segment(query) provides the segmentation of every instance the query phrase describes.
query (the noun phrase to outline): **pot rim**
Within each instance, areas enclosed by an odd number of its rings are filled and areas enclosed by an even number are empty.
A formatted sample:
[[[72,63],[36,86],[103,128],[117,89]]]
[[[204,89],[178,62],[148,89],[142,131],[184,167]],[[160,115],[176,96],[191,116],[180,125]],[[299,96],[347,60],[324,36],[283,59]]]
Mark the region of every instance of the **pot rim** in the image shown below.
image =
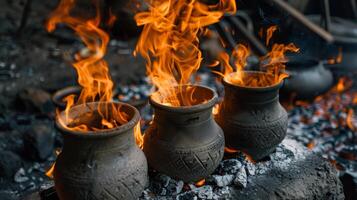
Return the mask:
[[[150,95],[149,101],[151,105],[155,108],[158,108],[163,110],[175,112],[180,113],[188,113],[195,112],[207,109],[214,106],[217,103],[218,97],[217,93],[211,88],[206,86],[194,84],[187,84],[182,86],[191,86],[200,88],[205,89],[211,92],[212,92],[213,97],[207,101],[207,102],[191,106],[184,106],[176,107],[164,105],[157,102],[153,100],[152,95],[159,92],[160,91],[156,91]]]
[[[224,86],[228,86],[236,88],[241,90],[254,91],[258,91],[262,92],[274,90],[279,88],[283,85],[284,81],[284,80],[281,81],[272,85],[267,86],[263,87],[258,87],[242,86],[233,84],[227,81],[225,76],[225,78],[223,78],[223,82],[222,80]],[[257,74],[261,74],[272,75],[266,72],[258,71],[242,71],[245,73],[251,74],[253,73]],[[228,75],[230,76],[235,73],[237,73],[238,72],[233,72]]]
[[[80,94],[82,88],[79,86],[70,86],[63,88],[56,91],[52,96],[52,100],[56,106],[63,108],[67,107],[66,106],[66,103],[62,100],[67,96],[73,94]]]
[[[56,126],[60,131],[62,134],[66,134],[77,137],[84,138],[92,139],[99,138],[105,138],[115,136],[123,133],[133,128],[138,123],[140,119],[140,115],[138,110],[134,107],[129,104],[121,102],[115,101],[111,101],[113,102],[106,102],[106,104],[112,103],[114,104],[128,107],[134,111],[134,114],[130,120],[126,123],[120,126],[111,129],[107,129],[95,131],[89,131],[85,132],[77,131],[70,130],[63,126],[59,121],[59,117],[57,114],[56,119]],[[84,104],[80,104],[73,107],[71,109],[81,106],[88,105],[95,105],[96,108],[99,103],[100,102],[91,102]],[[60,115],[64,115],[64,111],[60,111]]]

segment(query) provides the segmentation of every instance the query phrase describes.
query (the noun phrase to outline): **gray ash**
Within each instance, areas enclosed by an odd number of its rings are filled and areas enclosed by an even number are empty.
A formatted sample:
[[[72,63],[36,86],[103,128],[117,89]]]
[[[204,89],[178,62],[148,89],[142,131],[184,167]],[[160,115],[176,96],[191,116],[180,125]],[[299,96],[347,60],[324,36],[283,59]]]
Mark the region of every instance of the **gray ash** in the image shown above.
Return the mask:
[[[248,160],[243,154],[239,153],[234,154],[232,158],[223,160],[213,174],[206,178],[203,185],[199,186],[195,183],[189,183],[185,184],[179,180],[175,180],[165,175],[154,172],[150,179],[150,186],[145,190],[140,198],[142,200],[149,200],[174,199],[178,200],[193,199],[231,199],[232,197],[233,189],[235,192],[246,188],[255,177],[268,174],[271,169],[288,170],[293,164],[302,160],[311,153],[306,150],[303,146],[294,140],[289,139],[285,139],[277,148],[275,152],[271,154],[268,160],[254,164],[248,161]],[[227,157],[232,157],[232,155],[227,155]]]

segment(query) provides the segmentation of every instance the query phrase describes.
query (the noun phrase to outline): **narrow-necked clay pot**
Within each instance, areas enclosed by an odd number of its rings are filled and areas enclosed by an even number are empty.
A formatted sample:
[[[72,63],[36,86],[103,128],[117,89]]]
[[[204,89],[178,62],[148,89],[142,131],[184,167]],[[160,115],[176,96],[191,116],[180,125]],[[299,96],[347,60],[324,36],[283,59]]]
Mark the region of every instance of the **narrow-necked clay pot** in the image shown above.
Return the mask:
[[[265,87],[248,87],[231,84],[226,77],[223,81],[225,89],[225,95],[220,107],[219,112],[216,117],[216,121],[220,125],[224,132],[226,144],[228,148],[239,150],[251,156],[255,160],[259,160],[267,156],[274,151],[277,146],[284,138],[286,134],[288,122],[288,118],[287,113],[279,102],[279,89],[282,85],[282,82]],[[258,75],[271,76],[268,73],[247,71],[245,75],[250,76],[260,74]]]
[[[83,104],[72,107],[69,113],[69,117],[76,118],[83,117],[85,113],[89,113],[93,110],[99,109],[102,113],[107,108],[111,114],[114,106],[119,111],[125,113],[128,117],[128,122],[115,128],[84,132],[80,131],[69,130],[59,119],[64,117],[65,113],[63,112],[57,117],[56,124],[64,138],[64,144],[62,152],[58,156],[54,170],[54,175],[55,187],[58,195],[61,200],[110,199],[137,199],[141,194],[148,183],[148,175],[147,162],[143,153],[136,145],[134,139],[134,127],[139,121],[140,116],[137,110],[133,107],[127,104],[121,103],[112,103],[112,106],[108,106],[109,103],[103,103],[93,102],[91,103]],[[112,113],[113,118],[119,117]],[[93,120],[97,119],[94,115]]]
[[[333,83],[333,77],[332,73],[329,69],[325,68],[322,62],[308,57],[300,56],[290,57],[287,65],[287,72],[289,76],[284,82],[281,92],[285,95],[294,95],[295,99],[305,99],[309,100],[313,99],[317,96],[322,94],[328,91],[332,87]]]
[[[150,102],[154,109],[155,115],[151,125],[144,135],[144,152],[148,160],[149,165],[158,171],[174,178],[188,182],[201,180],[211,174],[216,168],[222,159],[224,151],[224,137],[221,128],[217,125],[212,116],[212,110],[217,100],[217,95],[212,89],[201,86],[182,86],[181,91],[183,94],[190,88],[194,88],[192,95],[193,102],[195,101],[194,105],[188,106],[172,107],[158,103],[156,96],[161,94],[157,92],[150,97]]]

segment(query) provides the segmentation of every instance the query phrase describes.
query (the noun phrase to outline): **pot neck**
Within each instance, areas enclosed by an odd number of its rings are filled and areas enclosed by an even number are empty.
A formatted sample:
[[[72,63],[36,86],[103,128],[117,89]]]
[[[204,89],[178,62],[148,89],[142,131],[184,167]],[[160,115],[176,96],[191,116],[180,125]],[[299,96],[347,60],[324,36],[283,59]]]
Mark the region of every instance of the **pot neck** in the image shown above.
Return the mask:
[[[100,154],[109,154],[107,153],[122,151],[123,149],[127,149],[135,145],[134,134],[133,128],[122,132],[118,132],[118,133],[108,137],[78,137],[74,136],[69,133],[63,132],[62,133],[64,140],[63,152],[71,154],[87,154],[91,153]]]
[[[181,110],[178,112],[174,110],[166,110],[158,107],[154,107],[155,116],[153,121],[161,125],[166,124],[174,124],[180,126],[187,126],[196,125],[204,122],[212,118],[212,114],[213,104],[212,106],[203,108],[198,110],[190,110],[190,107],[186,107]]]
[[[235,102],[239,103],[240,104],[265,104],[269,103],[276,102],[279,100],[279,90],[282,85],[282,83],[275,85],[271,87],[261,88],[249,88],[241,87],[233,85],[226,83],[225,86],[225,94],[224,101]]]

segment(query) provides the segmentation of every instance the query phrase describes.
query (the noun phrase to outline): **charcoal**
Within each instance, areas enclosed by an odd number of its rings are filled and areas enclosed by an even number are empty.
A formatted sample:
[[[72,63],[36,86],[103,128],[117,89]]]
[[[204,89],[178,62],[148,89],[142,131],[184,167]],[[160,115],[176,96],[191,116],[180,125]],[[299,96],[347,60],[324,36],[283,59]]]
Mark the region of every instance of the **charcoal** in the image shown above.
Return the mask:
[[[45,123],[38,123],[33,125],[32,125],[30,129],[25,133],[24,138],[24,146],[26,154],[28,157],[34,160],[44,160],[50,156],[53,153],[55,141],[55,133],[53,128],[52,125]]]
[[[194,190],[194,192],[196,192],[199,199],[213,199],[214,195],[213,191],[212,186],[206,185],[201,187],[200,187]]]
[[[247,177],[246,170],[243,168],[241,168],[236,174],[233,182],[235,186],[245,188],[247,185]]]
[[[38,112],[42,114],[51,114],[54,110],[54,104],[53,104],[51,99],[51,95],[45,91],[37,88],[28,88],[24,90],[18,95],[20,103],[26,107],[24,108],[28,111],[34,112]]]
[[[256,169],[254,164],[249,162],[248,162],[245,167],[248,174],[249,175],[254,176],[252,175],[256,175],[255,174]]]
[[[199,198],[196,196],[196,192],[194,191],[189,191],[178,195],[176,198],[176,200],[196,200]]]
[[[17,200],[21,198],[15,193],[10,191],[0,191],[0,199],[3,200]]]
[[[17,171],[21,168],[22,162],[21,164],[21,159],[18,155],[14,153],[9,151],[5,151],[1,150],[0,153],[0,177],[11,178],[12,178]]]
[[[151,184],[152,191],[156,194],[160,195],[161,196],[168,196],[175,195],[179,194],[182,190],[184,185],[183,181],[177,181],[167,176],[162,174],[158,174],[154,179],[152,183]]]
[[[14,181],[17,183],[21,183],[29,181],[30,179],[31,178],[27,177],[26,172],[24,169],[25,168],[21,168],[15,173],[14,177]]]
[[[218,187],[224,187],[229,185],[233,182],[234,176],[235,175],[222,175],[224,176],[217,175],[213,175],[211,176],[215,183]]]
[[[217,171],[217,173],[222,175],[229,174],[233,174],[237,173],[240,168],[242,168],[242,164],[239,160],[235,159],[229,159],[221,162],[216,171]]]

